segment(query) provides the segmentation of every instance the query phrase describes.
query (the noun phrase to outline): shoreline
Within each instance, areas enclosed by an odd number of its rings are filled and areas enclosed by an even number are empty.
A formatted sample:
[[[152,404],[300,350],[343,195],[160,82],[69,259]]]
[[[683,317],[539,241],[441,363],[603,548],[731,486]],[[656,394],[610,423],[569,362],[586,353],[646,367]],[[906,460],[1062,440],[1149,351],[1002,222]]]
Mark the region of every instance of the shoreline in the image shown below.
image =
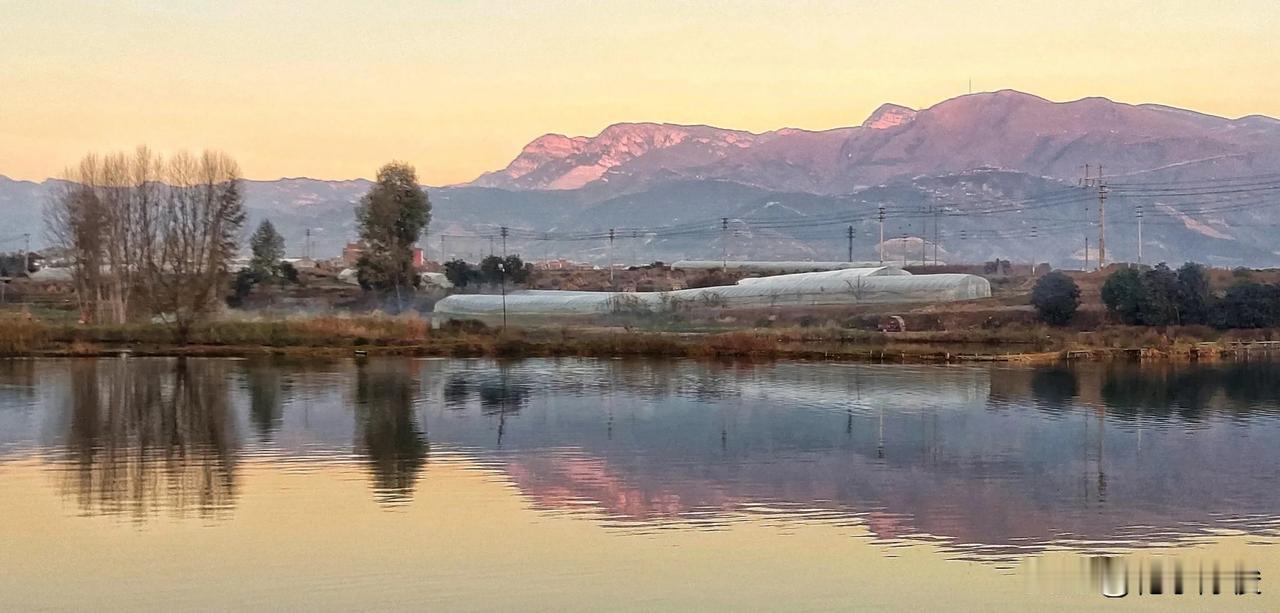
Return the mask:
[[[372,316],[257,320],[217,320],[193,328],[187,343],[177,343],[171,328],[159,324],[83,325],[24,319],[0,320],[0,357],[111,357],[123,355],[167,357],[196,356],[221,357],[341,357],[395,355],[416,357],[501,358],[547,357],[740,359],[929,364],[992,362],[1043,363],[1078,361],[1210,361],[1269,354],[1280,349],[1280,330],[1217,331],[1201,327],[1159,329],[1118,326],[1076,329],[1035,326],[1006,326],[990,329],[924,330],[892,333],[834,326],[632,328],[624,326],[571,326],[499,329],[470,321],[433,329],[424,318]]]
[[[120,341],[96,342],[54,342],[20,351],[0,351],[0,358],[207,357],[244,358],[267,357],[322,358],[402,356],[407,357],[506,358],[577,357],[607,359],[614,358],[776,360],[916,364],[1003,363],[1038,363],[1128,361],[1210,362],[1273,354],[1280,347],[1269,342],[1207,342],[1167,347],[1079,347],[1039,351],[1015,344],[929,342],[929,338],[874,344],[839,338],[810,338],[770,334],[765,329],[715,333],[623,332],[595,332],[557,338],[555,334],[529,335],[518,333],[444,335],[422,342],[399,342],[386,338],[362,343],[360,339],[343,339],[334,343],[177,343]]]

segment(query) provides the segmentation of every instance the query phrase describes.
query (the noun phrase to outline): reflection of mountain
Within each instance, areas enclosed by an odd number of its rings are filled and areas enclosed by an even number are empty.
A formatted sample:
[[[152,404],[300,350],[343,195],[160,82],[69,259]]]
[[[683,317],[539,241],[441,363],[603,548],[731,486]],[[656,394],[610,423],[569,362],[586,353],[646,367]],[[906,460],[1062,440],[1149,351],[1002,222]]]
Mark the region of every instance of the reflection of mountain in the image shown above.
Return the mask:
[[[1080,539],[1111,540],[1131,537],[1136,524],[1171,537],[1205,528],[1261,529],[1280,509],[1280,477],[1262,468],[1280,464],[1280,365],[1261,363],[1210,365],[1088,365],[1049,367],[919,367],[828,364],[735,364],[554,359],[511,362],[376,359],[303,365],[189,360],[184,370],[171,361],[131,360],[38,363],[31,374],[0,372],[7,380],[31,380],[35,399],[65,398],[55,442],[45,444],[67,450],[68,482],[93,512],[143,507],[208,508],[231,503],[238,453],[303,461],[325,455],[344,457],[353,440],[379,502],[408,501],[428,460],[427,423],[434,444],[462,451],[486,469],[501,469],[535,506],[557,512],[586,512],[610,525],[684,527],[733,521],[737,514],[766,512],[800,521],[863,522],[884,539],[932,536],[985,549],[1024,550]],[[271,424],[269,441],[236,424]],[[58,416],[57,405],[40,400],[35,413]],[[30,419],[24,436],[33,441],[42,419]]]
[[[131,514],[141,517],[162,507],[180,513],[193,509],[206,516],[230,509],[234,505],[237,439],[228,409],[227,380],[231,363],[217,360],[70,361],[69,418],[65,463],[67,484],[83,508],[98,512]]]
[[[1136,387],[1159,386],[1164,379],[1142,368],[1090,366],[1078,369],[889,368],[829,365],[779,365],[728,369],[696,364],[682,364],[655,388],[646,382],[648,365],[604,366],[588,363],[590,385],[559,386],[560,369],[542,364],[509,368],[505,379],[534,389],[534,397],[517,417],[507,416],[505,452],[494,457],[535,504],[552,510],[592,509],[622,523],[714,522],[759,506],[779,506],[832,517],[893,519],[869,523],[884,536],[923,532],[959,542],[998,548],[1037,547],[1067,539],[1120,539],[1132,536],[1129,526],[1144,525],[1174,532],[1221,525],[1224,517],[1247,514],[1270,517],[1280,499],[1273,474],[1242,473],[1239,466],[1268,466],[1280,461],[1274,395],[1264,393],[1245,398],[1229,413],[1211,402],[1182,417],[1196,420],[1194,430],[1156,418],[1162,413],[1081,403],[1081,396],[1107,395],[1104,381],[1133,381]],[[456,411],[435,430],[438,439],[481,449],[492,448],[492,420],[472,405],[463,419]],[[718,379],[739,391],[734,397],[706,398],[692,382]],[[1239,367],[1212,368],[1199,381],[1239,381]],[[1236,417],[1244,413],[1258,417],[1249,427],[1251,443],[1239,444]]]
[[[425,467],[429,448],[428,443],[413,414],[413,406],[418,384],[408,362],[377,360],[370,363],[362,363],[356,368],[355,391],[356,424],[358,447],[367,459],[374,484],[375,497],[383,504],[398,504],[410,501],[419,472]]]

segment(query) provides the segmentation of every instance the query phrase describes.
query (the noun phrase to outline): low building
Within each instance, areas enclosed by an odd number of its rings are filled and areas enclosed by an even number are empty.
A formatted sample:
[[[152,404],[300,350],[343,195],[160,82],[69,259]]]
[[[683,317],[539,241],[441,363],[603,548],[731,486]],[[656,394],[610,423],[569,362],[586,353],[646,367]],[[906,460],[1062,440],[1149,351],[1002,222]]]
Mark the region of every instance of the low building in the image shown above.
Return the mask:
[[[362,242],[350,242],[345,245],[342,251],[341,259],[344,265],[348,267],[354,267],[365,250]]]

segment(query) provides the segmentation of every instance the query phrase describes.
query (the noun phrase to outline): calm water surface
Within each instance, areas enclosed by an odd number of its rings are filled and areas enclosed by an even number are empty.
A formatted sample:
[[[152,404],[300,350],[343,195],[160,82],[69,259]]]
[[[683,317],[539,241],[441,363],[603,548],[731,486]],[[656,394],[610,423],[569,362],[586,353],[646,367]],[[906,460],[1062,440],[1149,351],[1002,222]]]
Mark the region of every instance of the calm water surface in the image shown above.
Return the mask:
[[[601,360],[420,360],[314,361],[129,359],[0,361],[0,605],[7,609],[236,610],[894,609],[1091,608],[1277,609],[1280,559],[1280,364],[1260,362],[1207,365],[1087,365],[1060,367],[751,364]],[[1082,560],[1099,554],[1116,554],[1135,566],[1153,560],[1262,570],[1262,596],[1136,596],[1114,601],[1080,588]]]

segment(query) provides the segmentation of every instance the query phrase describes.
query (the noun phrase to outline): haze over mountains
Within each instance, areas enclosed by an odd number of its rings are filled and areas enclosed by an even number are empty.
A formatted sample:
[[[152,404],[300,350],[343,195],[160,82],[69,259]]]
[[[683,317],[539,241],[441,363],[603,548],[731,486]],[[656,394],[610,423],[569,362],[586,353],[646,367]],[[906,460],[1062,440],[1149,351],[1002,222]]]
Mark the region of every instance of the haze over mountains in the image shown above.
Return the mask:
[[[439,258],[442,233],[446,255],[473,258],[486,253],[498,225],[512,228],[508,249],[536,259],[556,256],[631,263],[680,258],[844,259],[849,225],[854,227],[855,260],[876,257],[878,207],[886,208],[885,236],[896,259],[904,246],[915,260],[922,241],[937,241],[942,260],[977,261],[999,257],[1080,266],[1086,236],[1096,237],[1096,192],[1077,187],[1086,164],[1102,164],[1114,189],[1107,208],[1109,260],[1135,260],[1138,205],[1144,208],[1144,261],[1195,259],[1221,265],[1278,265],[1280,257],[1271,237],[1280,218],[1274,205],[1280,193],[1280,120],[1259,116],[1230,119],[1158,105],[1129,105],[1094,97],[1060,104],[1014,90],[961,96],[918,111],[887,103],[855,126],[822,131],[783,129],[759,134],[713,127],[647,123],[617,123],[593,137],[549,134],[531,141],[506,168],[483,174],[472,183],[429,189],[435,212],[427,245],[430,257]],[[369,182],[286,179],[247,182],[247,203],[254,220],[269,216],[290,240],[291,251],[301,252],[304,229],[313,227],[315,255],[332,255],[354,233],[350,210]],[[39,232],[39,204],[49,185],[0,179],[0,210],[11,220],[9,233]],[[600,231],[617,228],[612,250]]]

